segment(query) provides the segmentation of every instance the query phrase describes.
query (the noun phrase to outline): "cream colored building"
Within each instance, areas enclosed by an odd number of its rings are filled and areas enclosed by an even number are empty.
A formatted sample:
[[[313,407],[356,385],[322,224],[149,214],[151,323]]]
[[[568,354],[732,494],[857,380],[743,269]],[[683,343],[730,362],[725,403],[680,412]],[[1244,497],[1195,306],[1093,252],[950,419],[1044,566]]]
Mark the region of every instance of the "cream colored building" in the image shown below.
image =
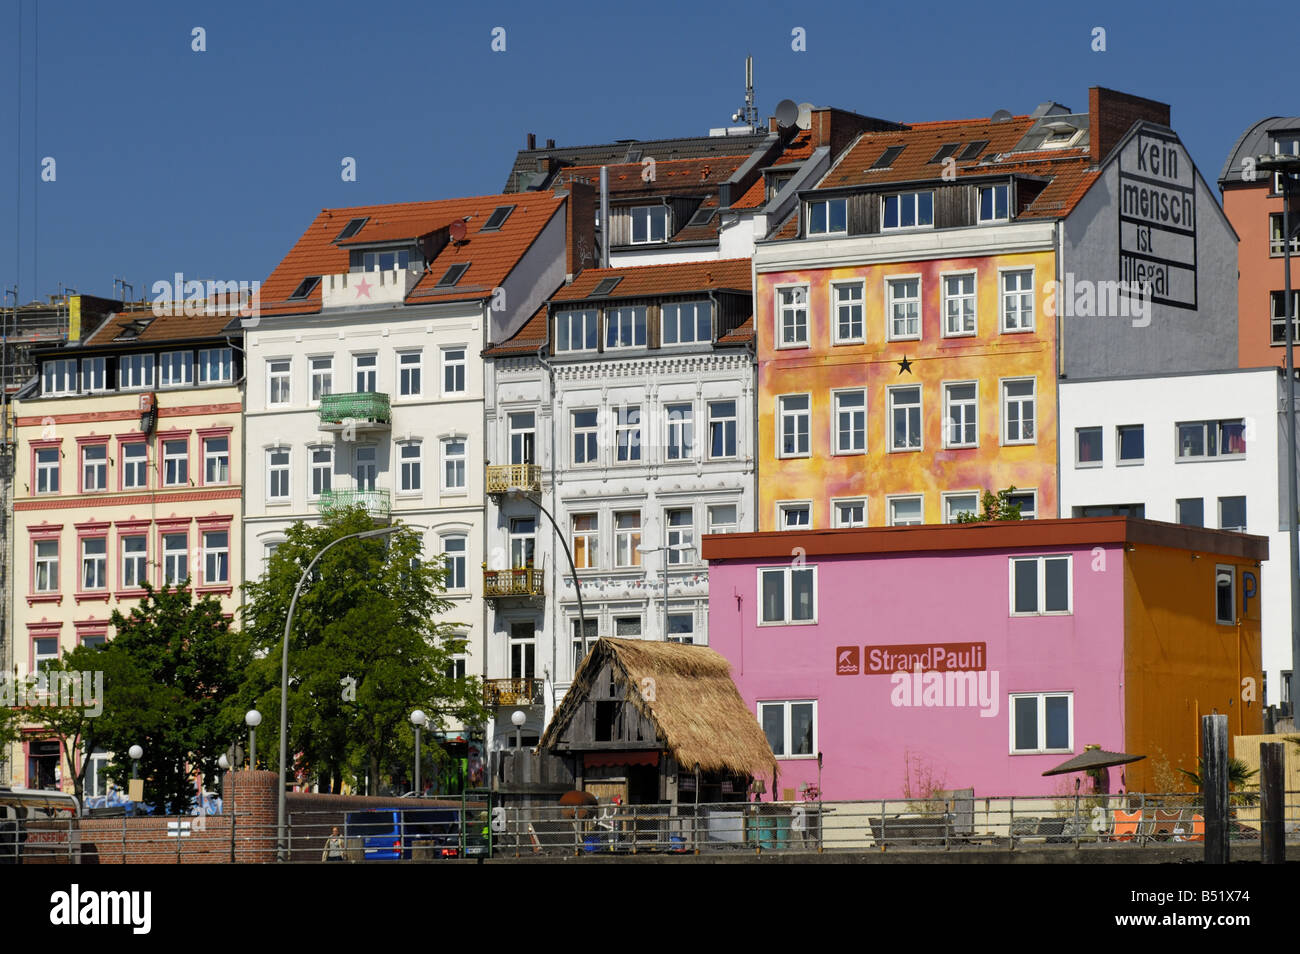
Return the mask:
[[[216,596],[231,619],[237,614],[242,567],[240,537],[243,512],[242,348],[239,318],[226,315],[156,316],[149,310],[114,314],[80,344],[39,353],[37,378],[14,401],[15,455],[13,519],[9,553],[14,669],[23,676],[74,647],[113,638],[112,611],[128,614],[144,593],[142,585],[176,585],[188,579],[196,594]],[[73,790],[60,744],[29,724],[10,755],[8,784]],[[86,795],[103,794],[102,752],[87,771]]]

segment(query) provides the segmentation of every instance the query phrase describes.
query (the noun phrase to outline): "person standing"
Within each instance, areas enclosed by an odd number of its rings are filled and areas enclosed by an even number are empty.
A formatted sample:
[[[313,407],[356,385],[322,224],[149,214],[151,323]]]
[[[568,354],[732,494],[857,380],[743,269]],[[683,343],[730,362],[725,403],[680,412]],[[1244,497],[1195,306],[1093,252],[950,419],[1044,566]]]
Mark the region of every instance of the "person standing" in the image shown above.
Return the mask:
[[[335,862],[341,862],[345,860],[345,843],[337,827],[333,827],[322,854],[322,861]]]

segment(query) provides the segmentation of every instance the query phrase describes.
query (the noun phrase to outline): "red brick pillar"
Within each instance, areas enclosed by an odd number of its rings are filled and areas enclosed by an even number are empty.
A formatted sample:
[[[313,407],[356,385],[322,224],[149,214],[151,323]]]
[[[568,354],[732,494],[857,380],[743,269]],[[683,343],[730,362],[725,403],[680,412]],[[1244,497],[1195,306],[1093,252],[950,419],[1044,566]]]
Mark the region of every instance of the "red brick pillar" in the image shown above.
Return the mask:
[[[225,781],[228,798],[233,804],[233,818],[235,826],[235,860],[240,863],[264,863],[276,861],[277,794],[278,774],[267,770],[228,771]]]

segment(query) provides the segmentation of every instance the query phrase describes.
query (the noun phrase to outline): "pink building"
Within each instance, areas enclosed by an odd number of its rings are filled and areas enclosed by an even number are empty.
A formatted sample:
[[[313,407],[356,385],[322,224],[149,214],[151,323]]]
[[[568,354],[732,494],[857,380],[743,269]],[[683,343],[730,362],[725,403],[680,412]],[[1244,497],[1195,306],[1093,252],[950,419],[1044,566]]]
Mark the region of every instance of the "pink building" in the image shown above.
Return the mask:
[[[1153,774],[1163,760],[1172,768],[1195,768],[1196,715],[1227,711],[1233,735],[1260,732],[1260,704],[1242,685],[1260,685],[1259,565],[1269,555],[1265,538],[1121,517],[705,536],[702,555],[710,562],[710,646],[729,660],[740,693],[768,735],[780,768],[775,797],[789,799],[820,782],[823,799],[923,797],[938,789],[974,788],[976,795],[1052,795],[1062,780],[1041,774],[1092,743],[1149,757],[1112,774],[1109,787],[1152,791]]]

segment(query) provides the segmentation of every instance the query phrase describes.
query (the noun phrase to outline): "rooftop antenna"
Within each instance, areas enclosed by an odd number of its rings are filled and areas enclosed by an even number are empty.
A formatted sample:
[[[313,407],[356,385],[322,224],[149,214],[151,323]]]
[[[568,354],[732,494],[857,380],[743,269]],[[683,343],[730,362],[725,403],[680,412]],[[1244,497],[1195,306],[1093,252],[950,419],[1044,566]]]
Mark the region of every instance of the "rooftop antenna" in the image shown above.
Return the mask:
[[[738,122],[742,121],[752,129],[757,128],[758,118],[755,102],[753,78],[752,54],[746,57],[745,75],[746,89],[745,106],[732,115],[732,120]]]

